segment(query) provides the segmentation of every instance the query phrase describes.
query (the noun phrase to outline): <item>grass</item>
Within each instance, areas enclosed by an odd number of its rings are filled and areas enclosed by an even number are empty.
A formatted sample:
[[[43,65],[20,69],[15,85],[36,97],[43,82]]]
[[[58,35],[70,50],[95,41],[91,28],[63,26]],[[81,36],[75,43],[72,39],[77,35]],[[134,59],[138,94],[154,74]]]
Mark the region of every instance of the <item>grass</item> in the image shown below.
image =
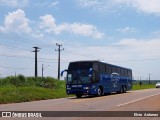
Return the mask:
[[[33,77],[26,77],[22,75],[17,75],[19,76],[9,76],[5,78],[0,78],[0,104],[15,103],[26,102],[40,100],[52,99],[59,98],[63,98],[69,96],[66,94],[65,85],[65,81],[61,81],[54,78],[48,77],[44,78],[38,77],[37,78]],[[138,83],[134,83],[132,89],[133,90],[147,89],[151,88],[155,88],[155,84],[148,84],[144,83],[140,86]]]
[[[68,95],[66,94],[65,87],[65,81],[56,80],[56,79],[50,77],[44,78],[25,77],[22,75],[16,76],[18,77],[11,76],[1,79],[0,80],[0,104],[14,103],[25,102],[31,101],[42,100],[50,99],[67,97]]]
[[[67,96],[65,90],[66,89],[50,89],[38,87],[15,87],[11,86],[13,87],[1,87],[0,90],[0,104],[13,103],[26,102],[31,101],[42,100],[58,98],[66,97]]]
[[[155,88],[155,84],[142,84],[141,86],[138,84],[133,84],[132,89],[132,90],[136,90],[147,89]]]

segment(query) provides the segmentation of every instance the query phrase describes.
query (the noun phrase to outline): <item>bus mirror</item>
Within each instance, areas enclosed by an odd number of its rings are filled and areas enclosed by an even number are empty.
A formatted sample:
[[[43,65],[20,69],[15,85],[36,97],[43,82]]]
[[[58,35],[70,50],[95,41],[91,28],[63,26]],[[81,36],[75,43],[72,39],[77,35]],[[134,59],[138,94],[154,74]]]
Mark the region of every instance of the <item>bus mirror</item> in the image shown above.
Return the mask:
[[[93,68],[90,68],[89,71],[89,77],[91,77],[92,76]]]
[[[61,78],[63,75],[63,73],[68,71],[69,70],[64,70],[62,71],[61,72]]]

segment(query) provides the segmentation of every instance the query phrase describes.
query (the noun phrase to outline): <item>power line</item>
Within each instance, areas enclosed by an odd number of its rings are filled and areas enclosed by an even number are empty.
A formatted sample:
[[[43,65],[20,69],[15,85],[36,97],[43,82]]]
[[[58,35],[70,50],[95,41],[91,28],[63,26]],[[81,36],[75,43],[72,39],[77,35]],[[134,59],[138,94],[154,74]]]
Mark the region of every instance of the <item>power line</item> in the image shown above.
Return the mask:
[[[9,66],[9,67],[4,66],[0,66],[0,68],[4,68],[17,70],[16,71],[17,73],[17,71],[21,71],[27,69],[25,70],[31,69],[35,69],[33,68],[27,68],[32,62],[29,63],[23,67],[22,68],[18,68]],[[14,73],[16,72],[15,71],[12,72],[4,73],[1,75],[5,75]]]
[[[10,57],[21,58],[24,59],[22,58],[27,59],[25,58],[29,59],[33,59],[35,57],[23,56],[11,55],[1,54],[3,55],[0,55],[1,56],[6,57]],[[56,59],[44,58],[40,58],[38,59],[47,60],[58,60]]]
[[[86,58],[90,57],[88,58],[93,58],[97,59],[97,57],[87,54],[83,54],[77,53],[70,51],[70,53],[76,55],[84,57],[88,57]]]
[[[15,35],[15,33],[11,34],[4,33],[0,32],[1,39],[2,38],[3,38],[14,41],[16,40],[17,41],[23,42],[28,43],[34,45],[32,44],[36,44],[40,45],[38,40],[36,43],[32,38],[32,40],[31,42],[31,38],[27,38],[23,37],[23,38],[19,36]],[[14,35],[13,36],[13,34],[14,34]],[[24,41],[22,41],[22,40],[23,40]]]
[[[7,57],[13,57],[20,58],[24,58],[33,59],[33,57],[23,56],[11,55],[2,54],[1,56],[0,54],[0,56]]]
[[[30,50],[28,49],[22,48],[14,46],[7,45],[1,44],[0,45],[1,46],[11,48],[22,49],[28,51]]]
[[[11,69],[35,69],[33,68],[20,68],[12,67],[0,66],[0,68],[4,68]]]
[[[159,56],[158,58],[154,58],[142,59],[137,59],[129,60],[125,60],[119,61],[121,60],[115,61],[108,61],[111,62],[130,62],[134,61],[132,62],[137,61],[150,61],[154,60],[152,61],[160,60]],[[0,56],[5,57],[11,57],[25,59],[32,59],[35,57],[23,56],[13,55],[1,54]],[[40,58],[38,59],[50,61],[56,60],[52,63],[54,63],[59,59],[44,58]],[[82,54],[79,54],[78,52],[78,54],[71,52],[72,54],[79,55],[85,57],[94,57],[92,56],[88,56],[90,55],[87,56],[87,54],[86,55]],[[67,61],[63,59],[60,60],[63,60],[65,62]],[[49,62],[51,63],[53,62]]]
[[[147,61],[156,60],[160,60],[160,58],[152,58],[150,59],[141,59],[137,60],[139,59],[135,60],[130,60],[118,61],[108,61],[111,62],[130,62],[134,61],[132,62],[137,61]]]
[[[39,41],[35,42],[35,40],[34,40],[31,38],[27,38],[23,37],[23,38],[21,36],[15,35],[15,33],[9,32],[12,34],[8,34],[6,33],[0,32],[1,39],[2,38],[6,38],[10,40],[17,40],[15,41],[19,40],[18,41],[29,43],[33,45],[34,44],[38,45],[37,44],[41,47],[46,46],[51,46],[55,43],[45,44],[47,43],[41,43],[40,45]],[[84,46],[89,47],[87,46],[96,47],[120,47],[129,46],[125,44],[107,44],[99,45],[89,44],[87,45],[83,45]],[[62,43],[65,45],[69,45],[73,47],[73,46],[76,47],[77,47],[77,44],[75,43],[76,44],[72,43]],[[151,44],[149,43],[143,43],[145,44],[140,44],[141,45],[140,48],[142,45],[145,46],[149,46],[147,45],[151,46]],[[78,45],[81,47],[82,45]],[[23,39],[23,41],[21,40]],[[32,41],[30,40],[32,39]],[[133,45],[134,47],[134,44]]]
[[[142,44],[134,44],[130,45],[124,44],[95,44],[97,45],[93,44],[83,44],[83,46],[88,47],[121,47],[134,46],[140,45],[140,47],[143,46],[149,46],[153,45],[149,43],[146,43]],[[76,44],[72,43],[65,43],[62,45],[67,45],[77,47],[77,46],[82,47],[82,45],[78,44],[74,43]]]

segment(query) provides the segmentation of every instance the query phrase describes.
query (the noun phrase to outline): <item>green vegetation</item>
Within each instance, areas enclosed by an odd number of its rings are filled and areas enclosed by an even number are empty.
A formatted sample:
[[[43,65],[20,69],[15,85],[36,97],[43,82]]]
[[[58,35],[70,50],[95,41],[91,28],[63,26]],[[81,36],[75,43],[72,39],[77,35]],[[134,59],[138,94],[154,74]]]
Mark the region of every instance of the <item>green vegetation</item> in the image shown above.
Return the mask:
[[[34,78],[36,77],[25,77],[22,75],[18,75],[17,77],[13,76],[9,76],[5,78],[0,78],[0,104],[12,103],[25,102],[30,101],[43,100],[50,99],[67,97],[67,95],[65,89],[65,81],[61,81],[50,77],[43,77],[45,78],[40,77]],[[137,90],[144,89],[155,88],[155,83],[147,84],[149,83],[143,82],[140,86],[139,82],[134,82],[133,85],[132,90]]]
[[[140,85],[139,81],[138,83],[133,83],[132,90],[136,90],[145,89],[155,88],[155,83],[154,83],[149,84],[145,82],[143,83],[142,81],[141,85]]]
[[[29,101],[42,100],[58,98],[67,97],[67,95],[65,91],[65,81],[56,80],[56,79],[49,77],[44,78],[38,77],[37,78],[33,77],[25,77],[22,75],[18,75],[17,77],[11,76],[5,78],[1,78],[0,81],[0,104],[9,103],[25,102]]]

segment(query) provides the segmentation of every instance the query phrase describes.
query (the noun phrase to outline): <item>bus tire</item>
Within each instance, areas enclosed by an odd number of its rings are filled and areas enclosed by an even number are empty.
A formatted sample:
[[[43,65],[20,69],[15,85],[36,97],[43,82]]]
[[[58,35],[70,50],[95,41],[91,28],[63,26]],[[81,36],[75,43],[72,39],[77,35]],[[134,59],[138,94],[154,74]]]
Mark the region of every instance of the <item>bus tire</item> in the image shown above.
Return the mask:
[[[124,93],[124,86],[121,86],[120,93]]]
[[[116,93],[120,93],[119,94],[123,93],[124,89],[123,90],[123,86],[121,86],[119,91]]]
[[[101,96],[102,94],[102,89],[99,87],[97,91],[97,96]]]
[[[77,99],[78,98],[81,98],[83,96],[80,94],[76,94]]]
[[[126,86],[124,86],[123,89],[123,93],[126,93]]]

